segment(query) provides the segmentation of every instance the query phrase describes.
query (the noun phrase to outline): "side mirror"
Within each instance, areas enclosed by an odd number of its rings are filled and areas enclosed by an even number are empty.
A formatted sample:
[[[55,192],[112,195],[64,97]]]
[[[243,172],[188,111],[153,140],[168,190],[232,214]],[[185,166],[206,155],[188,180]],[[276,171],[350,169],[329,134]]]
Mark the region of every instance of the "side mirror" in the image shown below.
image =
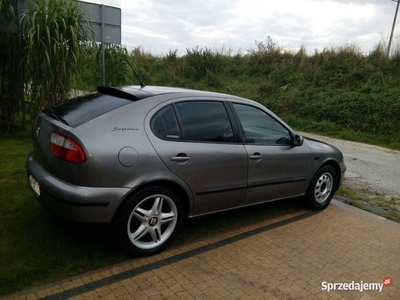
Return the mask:
[[[301,136],[297,134],[296,134],[294,138],[294,146],[302,146],[304,141],[304,138]]]

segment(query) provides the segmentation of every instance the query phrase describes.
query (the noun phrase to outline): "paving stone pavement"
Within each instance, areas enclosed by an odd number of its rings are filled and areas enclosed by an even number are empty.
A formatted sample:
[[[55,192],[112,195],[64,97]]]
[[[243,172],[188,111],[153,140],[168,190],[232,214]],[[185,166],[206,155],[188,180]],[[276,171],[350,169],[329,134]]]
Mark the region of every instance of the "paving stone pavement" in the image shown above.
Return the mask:
[[[172,247],[161,253],[150,257],[135,259],[49,285],[25,291],[5,298],[7,299],[215,299],[400,299],[400,225],[382,218],[338,202],[334,201],[327,209],[321,212],[302,210],[213,236],[179,247]],[[350,289],[361,284],[381,284],[389,276],[391,285],[383,286],[382,291],[366,290],[333,290],[329,292],[323,287],[333,287],[334,283],[346,283]]]

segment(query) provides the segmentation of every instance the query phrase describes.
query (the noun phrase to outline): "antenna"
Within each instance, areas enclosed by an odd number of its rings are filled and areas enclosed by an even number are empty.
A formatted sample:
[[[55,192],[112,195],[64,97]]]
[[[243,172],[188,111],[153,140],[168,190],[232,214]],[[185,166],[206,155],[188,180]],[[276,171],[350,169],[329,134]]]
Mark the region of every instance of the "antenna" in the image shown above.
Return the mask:
[[[135,69],[132,69],[138,80],[139,80],[141,89],[145,87],[146,85],[141,79]]]

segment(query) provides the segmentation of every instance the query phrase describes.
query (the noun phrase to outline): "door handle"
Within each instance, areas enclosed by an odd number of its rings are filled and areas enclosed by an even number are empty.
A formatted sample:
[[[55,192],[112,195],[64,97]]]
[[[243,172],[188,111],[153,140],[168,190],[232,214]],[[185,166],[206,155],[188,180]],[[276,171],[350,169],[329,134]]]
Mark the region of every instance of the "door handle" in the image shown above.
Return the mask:
[[[185,162],[191,159],[189,158],[191,157],[171,157],[171,161],[180,162]]]
[[[183,153],[179,153],[178,155],[170,158],[172,162],[173,161],[180,163],[184,163],[190,160],[190,157]]]
[[[261,154],[257,152],[258,153],[254,153],[254,154],[249,156],[250,159],[256,161],[260,161],[262,159],[262,155]]]

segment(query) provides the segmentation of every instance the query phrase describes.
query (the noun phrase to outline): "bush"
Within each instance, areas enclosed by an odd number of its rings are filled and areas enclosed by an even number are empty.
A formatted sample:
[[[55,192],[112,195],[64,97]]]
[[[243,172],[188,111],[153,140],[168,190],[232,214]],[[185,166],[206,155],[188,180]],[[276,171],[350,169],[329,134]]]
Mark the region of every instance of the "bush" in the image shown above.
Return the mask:
[[[300,116],[313,119],[317,121],[329,121],[355,131],[370,132],[377,134],[387,135],[395,132],[395,128],[399,128],[400,124],[400,107],[398,99],[392,95],[388,94],[364,94],[352,91],[346,91],[339,93],[322,92],[322,90],[303,106],[300,112]]]

